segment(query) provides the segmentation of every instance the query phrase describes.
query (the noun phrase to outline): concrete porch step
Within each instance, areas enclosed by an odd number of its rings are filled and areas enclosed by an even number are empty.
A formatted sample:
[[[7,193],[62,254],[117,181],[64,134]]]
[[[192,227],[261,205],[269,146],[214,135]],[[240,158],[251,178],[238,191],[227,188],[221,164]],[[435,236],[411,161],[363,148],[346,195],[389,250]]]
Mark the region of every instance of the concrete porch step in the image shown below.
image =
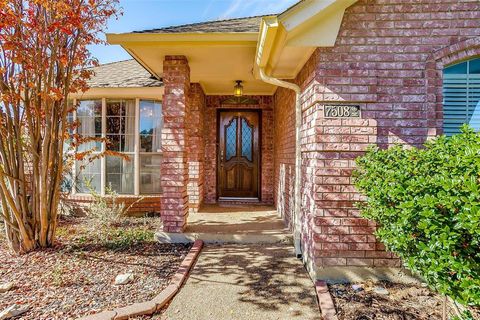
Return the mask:
[[[234,206],[232,205],[226,206],[220,205],[203,205],[200,212],[190,214],[188,217],[188,222],[184,233],[156,232],[155,239],[162,243],[188,243],[200,239],[209,244],[219,243],[240,244],[270,244],[279,243],[292,244],[292,238],[291,233],[286,227],[282,219],[273,207],[264,205]]]
[[[272,244],[277,243],[292,244],[293,240],[292,236],[286,232],[282,233],[265,234],[259,233],[179,233],[157,232],[155,235],[155,239],[161,243],[191,243],[198,239],[204,240],[204,243],[211,244]]]

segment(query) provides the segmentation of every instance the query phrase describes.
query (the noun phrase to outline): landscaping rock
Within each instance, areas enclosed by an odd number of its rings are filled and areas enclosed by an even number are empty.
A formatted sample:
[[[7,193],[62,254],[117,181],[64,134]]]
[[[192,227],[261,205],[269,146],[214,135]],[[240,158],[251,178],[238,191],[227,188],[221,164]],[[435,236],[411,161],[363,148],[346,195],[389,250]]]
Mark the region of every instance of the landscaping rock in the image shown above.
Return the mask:
[[[376,294],[383,295],[389,295],[389,291],[385,288],[381,287],[374,287],[373,290]]]
[[[9,291],[16,285],[12,282],[8,282],[6,283],[0,284],[0,293],[4,293]]]
[[[115,281],[115,285],[125,285],[132,282],[134,279],[134,274],[130,272],[127,273],[116,275]]]
[[[24,305],[20,305],[14,304],[0,312],[0,320],[4,320],[19,316],[20,315],[28,311],[29,307],[30,306]]]
[[[352,288],[355,292],[359,292],[364,290],[363,285],[359,284],[354,284],[351,286]]]

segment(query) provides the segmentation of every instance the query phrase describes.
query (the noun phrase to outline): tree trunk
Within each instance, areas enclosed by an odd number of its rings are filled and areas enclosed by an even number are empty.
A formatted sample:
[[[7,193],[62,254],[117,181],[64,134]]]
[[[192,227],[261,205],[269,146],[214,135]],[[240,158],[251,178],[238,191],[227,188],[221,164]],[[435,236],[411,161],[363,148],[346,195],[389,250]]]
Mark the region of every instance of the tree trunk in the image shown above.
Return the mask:
[[[22,237],[20,233],[11,226],[4,220],[5,231],[6,233],[6,237],[8,241],[9,247],[13,252],[18,253],[26,253],[31,251],[35,249],[36,247],[35,241],[32,234],[26,233],[27,237]]]

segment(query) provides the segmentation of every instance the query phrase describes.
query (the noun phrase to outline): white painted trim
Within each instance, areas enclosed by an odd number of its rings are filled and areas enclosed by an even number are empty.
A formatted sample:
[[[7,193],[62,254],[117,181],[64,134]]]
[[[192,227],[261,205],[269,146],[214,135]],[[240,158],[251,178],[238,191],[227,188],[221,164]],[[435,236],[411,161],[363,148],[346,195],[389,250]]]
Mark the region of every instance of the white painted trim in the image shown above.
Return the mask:
[[[136,97],[135,102],[135,136],[134,159],[134,195],[139,195],[140,193],[140,157],[139,153],[140,147],[140,127],[139,129],[140,117],[139,119],[140,113],[139,109],[140,105],[140,99]]]
[[[72,185],[72,195],[76,195],[77,194],[76,190],[77,184],[77,179],[76,164],[76,160],[73,161],[72,174],[72,180],[73,178]],[[77,114],[76,107],[73,112],[73,121],[75,122],[77,119]],[[73,99],[73,106],[76,106],[78,100],[77,99]],[[74,128],[73,133],[76,134],[77,132],[77,128]],[[76,153],[76,149],[72,152]]]
[[[107,33],[106,36],[108,44],[115,44],[124,46],[131,44],[139,43],[143,44],[147,43],[166,44],[170,44],[178,42],[217,42],[220,44],[225,44],[243,42],[255,42],[258,38],[258,32],[212,32],[204,33],[192,32],[190,33],[122,33],[118,34],[112,33]]]
[[[101,162],[101,174],[100,195],[104,196],[105,194],[106,180],[106,157],[104,156],[100,158]],[[102,138],[106,139],[106,129],[107,125],[106,120],[106,98],[102,98]],[[101,152],[105,151],[106,149],[106,143],[102,142]]]
[[[133,99],[137,98],[146,99],[162,100],[164,92],[164,87],[162,86],[160,87],[109,87],[105,88],[93,87],[89,89],[83,93],[74,93],[69,95],[70,98],[74,98],[84,100],[107,98],[118,99]]]

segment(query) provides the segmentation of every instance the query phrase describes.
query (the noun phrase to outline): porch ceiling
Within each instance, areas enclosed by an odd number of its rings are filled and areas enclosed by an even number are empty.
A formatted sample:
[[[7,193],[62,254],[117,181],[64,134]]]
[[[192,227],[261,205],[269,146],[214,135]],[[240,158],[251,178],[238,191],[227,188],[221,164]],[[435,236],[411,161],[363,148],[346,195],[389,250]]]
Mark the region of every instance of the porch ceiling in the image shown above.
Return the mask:
[[[108,41],[112,44],[121,44],[130,54],[153,74],[160,78],[162,77],[164,57],[168,55],[183,55],[187,57],[191,71],[191,82],[200,83],[206,94],[213,95],[232,95],[235,80],[244,80],[244,93],[248,95],[270,95],[274,93],[276,87],[255,78],[253,72],[258,35],[258,33],[243,32],[227,34],[223,33],[203,34],[155,34],[151,33],[131,34],[130,38],[124,34],[120,35],[112,34],[108,35]]]
[[[345,10],[358,0],[306,0],[299,2],[279,15],[264,16],[203,23],[184,26],[143,31],[139,33],[107,34],[107,39],[110,44],[119,44],[150,72],[160,78],[162,77],[164,57],[168,55],[183,55],[187,57],[191,71],[191,82],[200,83],[207,95],[232,95],[235,80],[244,80],[244,93],[248,95],[271,95],[277,88],[260,80],[260,69],[270,76],[283,79],[294,79],[305,63],[317,47],[330,47],[335,45]],[[254,26],[261,19],[259,30]]]

